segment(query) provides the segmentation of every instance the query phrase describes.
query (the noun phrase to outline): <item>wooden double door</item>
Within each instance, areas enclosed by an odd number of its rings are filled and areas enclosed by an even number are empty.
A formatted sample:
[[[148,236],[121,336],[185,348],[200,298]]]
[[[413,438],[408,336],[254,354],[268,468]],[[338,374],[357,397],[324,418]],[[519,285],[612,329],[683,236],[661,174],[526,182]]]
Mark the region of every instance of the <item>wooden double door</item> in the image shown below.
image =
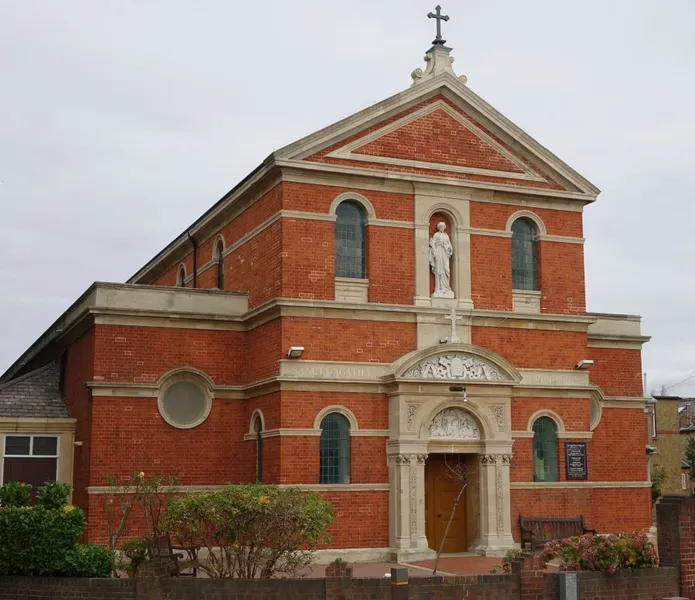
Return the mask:
[[[430,454],[425,465],[425,501],[426,533],[430,549],[438,550],[446,529],[456,497],[460,490],[460,484],[451,478],[447,465],[455,464],[459,460],[457,455]],[[461,496],[444,543],[443,552],[448,553],[464,552],[468,550],[467,527],[467,516],[466,495],[469,490],[465,490]]]

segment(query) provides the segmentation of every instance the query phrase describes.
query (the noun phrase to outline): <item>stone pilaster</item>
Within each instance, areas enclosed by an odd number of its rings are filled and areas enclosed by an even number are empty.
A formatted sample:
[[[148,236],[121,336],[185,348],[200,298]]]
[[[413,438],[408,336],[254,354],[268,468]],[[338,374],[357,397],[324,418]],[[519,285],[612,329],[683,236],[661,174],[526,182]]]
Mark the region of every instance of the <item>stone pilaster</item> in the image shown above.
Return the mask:
[[[481,539],[476,551],[487,556],[502,556],[507,550],[516,547],[511,532],[511,512],[509,466],[512,454],[480,454],[481,531]]]
[[[425,465],[427,454],[421,453],[411,454],[392,454],[388,456],[389,466],[390,496],[389,501],[389,534],[391,551],[399,560],[407,558],[411,560],[431,557],[434,552],[429,549],[425,531],[425,508],[424,503],[425,481]]]

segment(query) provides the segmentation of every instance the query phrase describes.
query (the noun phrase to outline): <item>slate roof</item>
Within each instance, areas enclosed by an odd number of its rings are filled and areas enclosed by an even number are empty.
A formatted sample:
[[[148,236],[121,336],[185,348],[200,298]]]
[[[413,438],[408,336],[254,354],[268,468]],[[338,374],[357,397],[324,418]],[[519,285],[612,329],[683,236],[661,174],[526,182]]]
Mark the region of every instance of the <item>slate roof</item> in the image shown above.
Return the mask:
[[[52,362],[45,366],[8,382],[0,385],[0,417],[66,418],[70,416],[65,403],[61,397],[59,390],[59,374],[56,367]]]

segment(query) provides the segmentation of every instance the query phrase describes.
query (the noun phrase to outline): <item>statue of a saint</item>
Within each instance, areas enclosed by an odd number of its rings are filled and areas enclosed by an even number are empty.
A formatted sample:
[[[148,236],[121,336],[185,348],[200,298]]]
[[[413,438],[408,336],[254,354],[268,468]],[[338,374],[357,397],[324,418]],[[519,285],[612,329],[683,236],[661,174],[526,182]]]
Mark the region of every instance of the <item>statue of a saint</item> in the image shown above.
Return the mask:
[[[429,262],[434,274],[435,282],[433,297],[444,298],[454,298],[454,293],[451,288],[450,283],[451,278],[450,269],[450,259],[453,254],[453,248],[449,236],[445,232],[446,226],[444,222],[440,222],[437,226],[437,230],[430,239]]]

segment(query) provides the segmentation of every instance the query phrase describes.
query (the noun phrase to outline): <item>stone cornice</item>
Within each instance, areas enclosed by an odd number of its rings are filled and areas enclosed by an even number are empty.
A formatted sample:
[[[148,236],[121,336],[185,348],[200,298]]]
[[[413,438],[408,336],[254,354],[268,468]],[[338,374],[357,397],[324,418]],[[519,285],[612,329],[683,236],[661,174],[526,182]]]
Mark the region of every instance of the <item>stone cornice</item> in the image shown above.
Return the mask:
[[[309,361],[284,359],[279,361],[279,375],[270,377],[244,385],[211,385],[215,401],[236,401],[248,399],[280,391],[375,393],[390,395],[404,393],[414,396],[426,396],[441,392],[441,385],[448,386],[453,381],[436,379],[424,380],[395,379],[393,373],[393,365],[388,363],[360,363],[329,361]],[[510,380],[489,381],[479,380],[463,380],[473,393],[481,397],[495,396],[504,386],[514,397],[588,398],[599,389],[589,384],[586,372],[561,370],[519,369],[520,381]],[[145,383],[102,381],[97,380],[86,383],[94,397],[155,399],[159,390],[158,384],[153,382]],[[631,408],[642,407],[646,399],[636,398],[606,397],[602,405],[606,407]],[[313,435],[317,433],[296,433],[304,430],[282,430],[275,433],[264,432],[264,438],[279,435]],[[354,435],[375,436],[386,435],[387,431],[371,430],[357,430]]]
[[[353,483],[349,484],[281,484],[276,487],[283,489],[299,489],[307,491],[328,492],[387,492],[391,489],[388,483]],[[160,489],[164,492],[214,492],[223,490],[231,484],[224,485],[196,485],[162,486]],[[87,486],[87,494],[92,495],[121,494],[126,492],[107,486]]]
[[[651,482],[647,481],[560,481],[558,482],[511,482],[509,487],[513,490],[541,490],[564,489],[618,488],[646,488],[651,487]]]

